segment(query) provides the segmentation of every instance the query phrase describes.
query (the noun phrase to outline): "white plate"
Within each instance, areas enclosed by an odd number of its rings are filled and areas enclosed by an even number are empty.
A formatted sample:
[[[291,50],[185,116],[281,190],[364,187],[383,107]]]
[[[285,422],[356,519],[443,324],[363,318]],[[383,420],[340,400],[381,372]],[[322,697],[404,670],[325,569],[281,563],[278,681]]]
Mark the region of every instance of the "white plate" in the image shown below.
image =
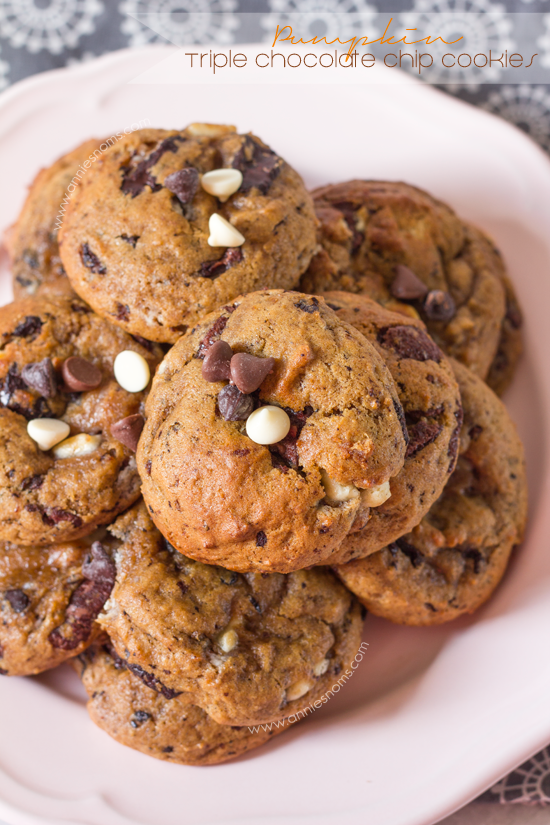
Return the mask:
[[[364,638],[371,645],[361,666],[343,691],[311,719],[262,749],[234,763],[206,769],[182,767],[161,763],[118,745],[88,721],[77,677],[63,669],[34,679],[0,679],[0,817],[16,824],[122,825],[129,822],[147,825],[212,825],[218,823],[428,825],[462,805],[550,740],[550,658],[547,651],[550,622],[550,499],[548,457],[550,371],[550,165],[546,156],[525,136],[504,122],[393,71],[374,76],[385,85],[353,86],[128,86],[125,82],[171,51],[161,48],[118,53],[79,67],[43,74],[13,87],[0,98],[0,228],[8,225],[17,214],[27,184],[39,168],[87,137],[108,134],[145,117],[158,127],[182,126],[191,121],[233,122],[242,130],[253,129],[300,171],[310,186],[355,177],[401,179],[423,186],[492,233],[504,252],[526,313],[527,354],[507,400],[526,443],[531,495],[530,529],[527,540],[494,599],[474,617],[439,628],[406,629],[369,617]]]

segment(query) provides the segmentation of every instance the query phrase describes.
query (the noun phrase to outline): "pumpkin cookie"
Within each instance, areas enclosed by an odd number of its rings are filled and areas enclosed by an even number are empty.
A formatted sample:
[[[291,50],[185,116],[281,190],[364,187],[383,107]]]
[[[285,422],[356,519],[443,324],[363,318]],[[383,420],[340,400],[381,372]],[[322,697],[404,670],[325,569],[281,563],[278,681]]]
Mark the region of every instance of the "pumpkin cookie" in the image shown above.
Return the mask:
[[[71,286],[61,262],[57,238],[59,226],[63,220],[66,207],[72,196],[69,186],[78,186],[84,171],[80,172],[83,163],[90,159],[99,148],[100,140],[91,139],[60,158],[49,167],[41,170],[32,183],[18,219],[6,234],[6,243],[11,260],[14,296],[19,299],[31,296],[71,292]]]
[[[220,725],[183,695],[167,698],[149,687],[129,670],[109,643],[93,645],[72,662],[89,696],[87,708],[93,722],[118,742],[155,758],[178,764],[193,765],[218,764],[239,756],[266,743],[291,725],[287,722],[280,722],[271,729],[252,732],[247,726]]]
[[[114,377],[114,361],[120,353],[129,351],[146,374],[153,370],[162,356],[160,347],[145,341],[139,342],[95,314],[76,296],[29,298],[0,308],[0,333],[2,344],[0,357],[0,540],[27,545],[48,545],[72,540],[88,534],[98,526],[109,522],[138,498],[140,485],[134,454],[145,392],[125,390]],[[134,441],[127,428],[133,426]]]
[[[103,539],[99,541],[82,541],[46,547],[22,547],[6,542],[0,543],[0,674],[17,676],[35,674],[54,667],[84,650],[101,631],[95,621],[110,593],[115,580],[115,566],[111,556],[113,539]]]
[[[380,505],[358,515],[352,528],[333,558],[339,563],[366,556],[398,538],[418,524],[440,494],[456,464],[462,415],[459,390],[449,361],[428,336],[422,322],[390,311],[364,296],[341,292],[331,292],[323,296],[338,317],[354,326],[372,343],[384,360],[397,386],[408,432],[408,442],[403,469],[390,480],[391,496]]]
[[[392,308],[396,301],[407,303],[425,322],[429,333],[444,352],[462,362],[483,379],[487,377],[498,350],[506,312],[506,293],[511,290],[501,257],[491,241],[478,229],[464,222],[446,205],[419,189],[404,183],[356,180],[322,187],[313,192],[315,207],[321,226],[318,237],[321,247],[301,281],[302,290],[316,294],[336,289],[364,294]],[[512,374],[521,348],[515,345],[507,348],[508,375]]]
[[[174,342],[203,315],[228,302],[241,293],[268,287],[294,288],[309,263],[316,244],[316,222],[311,198],[298,174],[255,135],[238,135],[234,127],[193,124],[183,131],[147,129],[131,133],[105,152],[82,182],[70,202],[60,234],[61,259],[75,290],[100,314],[132,333],[155,341]]]
[[[372,613],[402,624],[415,625],[439,624],[475,610],[490,597],[503,575],[511,552],[522,539],[527,513],[527,496],[523,447],[504,405],[482,381],[456,361],[454,367],[462,396],[464,412],[460,454],[457,466],[440,498],[416,528],[381,551],[363,559],[335,568],[341,579]]]
[[[99,620],[128,669],[167,699],[183,693],[218,723],[230,725],[253,725],[289,717],[323,696],[354,657],[360,644],[362,620],[359,604],[328,569],[317,569],[284,575],[260,573],[238,574],[217,566],[203,564],[183,556],[168,544],[153,524],[144,505],[137,505],[118,519],[108,530],[121,542],[116,554],[117,573],[115,586]]]
[[[357,330],[340,320],[321,298],[277,290],[251,293],[207,317],[169,351],[153,383],[146,410],[147,420],[137,453],[143,494],[155,524],[178,551],[197,560],[242,571],[288,572],[328,561],[347,534],[359,512],[381,503],[389,494],[389,480],[399,472],[405,459],[406,429],[396,387],[379,353]],[[440,350],[424,336],[438,355]]]

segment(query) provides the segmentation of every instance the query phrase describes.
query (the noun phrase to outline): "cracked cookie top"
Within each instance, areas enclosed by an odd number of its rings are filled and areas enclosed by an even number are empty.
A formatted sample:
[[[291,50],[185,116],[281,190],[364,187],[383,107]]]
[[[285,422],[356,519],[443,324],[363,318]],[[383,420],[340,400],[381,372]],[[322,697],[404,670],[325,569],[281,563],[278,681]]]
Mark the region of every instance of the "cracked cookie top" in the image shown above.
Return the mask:
[[[370,611],[394,622],[411,625],[439,624],[473,611],[489,598],[503,576],[512,550],[522,540],[527,514],[527,490],[523,447],[510,416],[501,401],[478,377],[457,362],[452,363],[462,396],[464,417],[457,465],[441,495],[416,528],[373,555],[334,568],[340,577]]]
[[[61,259],[75,290],[100,314],[129,331],[154,341],[173,342],[203,315],[243,292],[269,287],[293,288],[307,267],[315,247],[316,220],[311,199],[297,173],[254,134],[238,135],[234,127],[195,124],[182,131],[147,129],[128,134],[106,151],[83,179],[71,199],[60,234]],[[222,173],[222,184],[206,176],[216,170]]]
[[[59,543],[86,535],[99,525],[107,523],[138,498],[140,484],[134,452],[117,432],[117,424],[140,417],[146,392],[127,392],[114,377],[114,363],[119,352],[133,351],[152,371],[163,355],[160,347],[144,340],[140,342],[95,314],[75,295],[25,299],[0,308],[0,539],[26,545]]]
[[[322,298],[275,290],[248,294],[207,317],[169,351],[154,380],[146,409],[147,420],[137,453],[143,494],[154,521],[176,550],[206,563],[221,564],[231,569],[288,572],[328,561],[367,502],[378,503],[405,460],[406,436],[403,413],[394,382],[377,350],[353,327],[339,319]],[[215,380],[214,366],[228,377]]]
[[[318,188],[312,194],[320,227],[318,238],[320,246],[301,282],[304,291],[316,294],[332,290],[343,290],[364,294],[383,304],[409,312],[423,320],[429,333],[444,352],[460,361],[482,378],[486,378],[498,353],[497,369],[490,374],[494,387],[501,391],[512,376],[521,348],[521,316],[499,252],[490,239],[475,227],[464,222],[445,204],[418,188],[399,182],[353,180]]]
[[[362,618],[358,603],[327,568],[287,574],[238,573],[213,565],[205,565],[183,556],[169,545],[154,525],[142,503],[121,516],[108,530],[121,542],[116,552],[116,585],[98,621],[110,636],[116,652],[129,670],[149,687],[169,700],[184,694],[217,722],[228,725],[259,724],[288,717],[322,696],[354,658],[360,643]]]
[[[252,731],[246,726],[221,725],[183,694],[170,699],[146,685],[142,679],[130,670],[108,642],[98,641],[72,662],[89,696],[87,708],[93,722],[118,742],[152,757],[177,764],[196,765],[218,764],[239,756],[266,743],[290,726],[290,722],[281,722],[269,728]]]
[[[365,514],[359,513],[351,530],[334,557],[340,563],[369,555],[406,533],[419,522],[439,496],[456,464],[462,420],[462,409],[459,391],[450,362],[427,334],[424,324],[419,320],[392,312],[364,296],[341,292],[331,292],[322,296],[341,319],[353,325],[372,343],[384,360],[395,382],[403,410],[408,441],[403,468],[390,481],[391,496],[377,507],[371,507]]]

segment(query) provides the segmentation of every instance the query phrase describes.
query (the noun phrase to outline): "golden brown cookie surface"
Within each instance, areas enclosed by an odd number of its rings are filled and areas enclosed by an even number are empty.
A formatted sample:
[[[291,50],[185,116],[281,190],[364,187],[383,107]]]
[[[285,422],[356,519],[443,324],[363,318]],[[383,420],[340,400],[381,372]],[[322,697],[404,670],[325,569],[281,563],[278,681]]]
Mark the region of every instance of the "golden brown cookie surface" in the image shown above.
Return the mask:
[[[83,651],[101,631],[95,620],[111,592],[115,577],[115,567],[111,556],[113,539],[103,538],[99,541],[81,541],[45,547],[22,547],[6,542],[0,543],[0,674],[17,676],[35,674],[54,667]]]
[[[418,188],[399,182],[357,180],[318,188],[312,193],[321,228],[319,238],[322,247],[301,280],[301,288],[314,294],[336,289],[362,293],[384,304],[405,300],[418,312],[437,344],[449,355],[457,359],[485,380],[497,352],[506,310],[505,297],[506,288],[503,262],[493,243],[478,229],[462,221],[449,207]],[[512,373],[516,358],[510,350],[510,369]]]
[[[330,688],[338,674],[349,665],[359,648],[362,624],[359,604],[327,568],[287,574],[248,573],[243,575],[215,566],[198,563],[175,551],[155,528],[142,503],[124,514],[108,529],[121,542],[116,555],[117,571],[116,584],[99,620],[126,666],[166,698],[182,693],[222,725],[252,725],[282,719],[308,706]]]
[[[357,330],[340,320],[321,298],[274,290],[251,293],[207,317],[169,351],[153,383],[146,410],[147,420],[137,453],[144,497],[156,525],[176,548],[192,558],[242,571],[288,572],[328,560],[348,532],[362,504],[361,490],[384,486],[402,467],[406,448],[402,412],[394,382],[379,354]],[[256,391],[232,397],[237,385],[202,377],[211,346],[228,346],[233,371],[234,360],[246,357],[268,365],[270,370]],[[274,443],[254,441],[249,434],[249,422],[263,407],[284,410],[290,428]]]
[[[251,731],[245,726],[220,725],[186,697],[179,696],[169,699],[145,685],[143,681],[129,671],[123,662],[108,644],[93,646],[74,660],[74,667],[80,675],[84,686],[89,695],[88,711],[92,720],[118,742],[153,757],[178,764],[195,765],[219,764],[260,746],[288,728],[289,724],[281,723],[270,730]]]
[[[238,135],[233,127],[196,125],[182,131],[140,130],[122,139],[107,151],[84,179],[71,200],[60,235],[61,257],[74,288],[97,312],[132,333],[151,340],[173,342],[202,316],[244,292],[267,287],[294,288],[314,253],[316,223],[311,199],[297,173],[254,135]],[[242,173],[241,187],[224,201],[206,191],[201,183],[204,174],[223,167]],[[244,238],[244,242],[211,235],[210,219],[216,213]]]
[[[139,343],[121,330],[96,315],[76,296],[25,299],[0,308],[0,333],[3,344],[0,357],[0,540],[28,545],[60,543],[86,535],[99,525],[107,523],[138,498],[140,483],[134,453],[111,433],[112,426],[129,416],[140,414],[145,393],[125,391],[114,378],[113,362],[120,352],[128,350],[139,354],[153,371],[162,356],[160,348],[147,342]],[[60,444],[45,450],[29,434],[29,425],[35,421],[40,429],[45,418],[65,423],[68,437],[82,435],[73,454],[59,455]],[[98,385],[84,391],[67,366],[74,370],[75,358],[83,359],[99,380]],[[82,367],[81,359],[75,365]]]
[[[391,496],[378,506],[370,508],[361,519],[361,513],[334,557],[340,564],[355,558],[361,558],[375,552],[416,526],[443,490],[456,463],[462,414],[459,390],[449,361],[428,337],[423,322],[389,311],[365,296],[333,291],[322,296],[341,319],[353,325],[372,343],[387,365],[397,386],[408,435],[408,441],[404,466],[400,472],[390,480]]]
[[[49,167],[41,170],[34,180],[17,221],[8,231],[7,242],[12,267],[14,295],[16,299],[53,293],[57,294],[72,291],[61,261],[58,244],[58,224],[62,223],[66,206],[72,196],[69,188],[79,168],[99,148],[100,140],[90,139],[60,158]]]
[[[463,399],[464,413],[460,453],[457,466],[441,496],[416,528],[386,548],[368,557],[336,568],[337,573],[345,583],[373,613],[399,623],[414,625],[439,624],[473,611],[489,598],[502,577],[512,550],[521,541],[527,515],[527,495],[523,447],[504,405],[482,381],[455,361],[454,368]]]

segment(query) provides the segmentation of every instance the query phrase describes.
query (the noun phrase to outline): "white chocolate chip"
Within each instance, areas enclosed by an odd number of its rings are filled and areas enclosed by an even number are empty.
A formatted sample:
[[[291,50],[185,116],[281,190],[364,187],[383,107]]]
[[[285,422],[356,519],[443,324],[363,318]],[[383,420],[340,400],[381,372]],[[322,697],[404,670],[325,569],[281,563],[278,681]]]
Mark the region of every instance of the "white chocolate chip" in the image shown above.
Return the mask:
[[[228,198],[240,188],[243,180],[243,176],[240,170],[231,168],[221,168],[209,172],[203,175],[201,179],[201,186],[207,193],[217,197],[222,202],[226,202]]]
[[[227,630],[220,635],[218,639],[218,644],[224,652],[228,653],[235,648],[238,643],[238,636],[235,630],[231,629]]]
[[[186,132],[193,137],[220,137],[227,134],[235,133],[236,129],[234,126],[218,124],[198,123],[193,123],[186,127]]]
[[[76,457],[81,457],[92,453],[98,448],[102,440],[101,435],[92,435],[81,433],[66,439],[59,443],[53,450],[53,454],[56,459],[60,459]]]
[[[360,494],[358,489],[353,484],[345,485],[328,476],[325,470],[321,468],[321,482],[325,490],[327,498],[334,501],[343,502],[359,497]]]
[[[288,702],[290,702],[300,698],[306,694],[314,685],[313,681],[306,679],[302,679],[289,687],[286,692],[286,698]]]
[[[318,677],[324,674],[328,670],[329,664],[329,659],[325,658],[314,665],[313,670],[314,676]]]
[[[363,504],[370,507],[375,507],[379,506],[389,499],[391,496],[390,482],[387,481],[379,485],[371,488],[362,489],[361,494],[361,499]]]
[[[146,388],[150,379],[150,370],[147,361],[139,354],[131,350],[127,350],[117,354],[114,364],[114,372],[116,380],[122,388],[129,392],[139,392]]]
[[[249,438],[257,444],[266,445],[274,444],[285,438],[289,431],[291,423],[288,414],[281,408],[274,406],[263,406],[251,413],[246,422],[246,431]]]
[[[55,445],[64,440],[70,434],[70,429],[69,425],[59,419],[42,418],[40,419],[34,419],[29,421],[27,427],[28,434],[38,445],[40,449],[45,451],[50,449]]]
[[[210,216],[209,223],[209,227],[210,235],[208,239],[208,244],[212,247],[240,247],[245,241],[244,236],[230,223],[218,213],[214,213]]]

